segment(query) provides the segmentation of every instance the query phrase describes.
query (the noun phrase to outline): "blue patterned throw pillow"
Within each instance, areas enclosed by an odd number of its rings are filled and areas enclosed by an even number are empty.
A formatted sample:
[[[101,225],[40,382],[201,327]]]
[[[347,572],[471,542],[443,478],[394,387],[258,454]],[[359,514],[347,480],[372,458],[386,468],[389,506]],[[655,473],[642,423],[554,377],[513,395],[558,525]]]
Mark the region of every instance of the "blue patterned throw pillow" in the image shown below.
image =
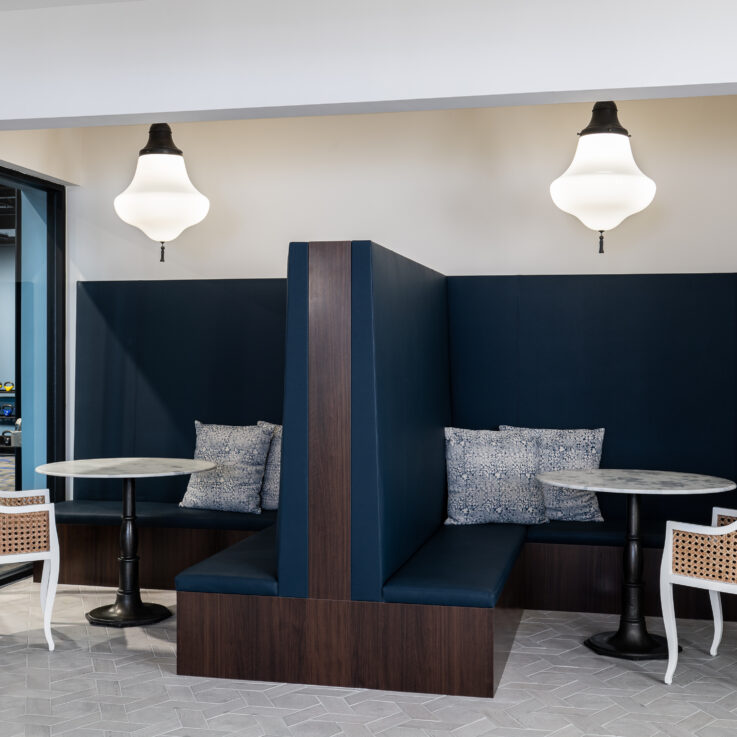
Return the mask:
[[[271,439],[271,431],[257,426],[236,426],[205,424],[195,421],[196,435],[195,459],[207,460],[216,464],[216,468],[208,472],[192,475],[183,499],[180,503],[181,507],[261,514],[260,494],[265,465]]]
[[[520,428],[501,424],[500,431],[511,431],[538,440],[540,452],[538,472],[565,470],[590,470],[599,468],[605,428],[591,429],[544,429]],[[551,520],[582,521],[603,521],[595,492],[540,484],[545,502],[547,518]]]
[[[277,510],[279,505],[280,479],[282,436],[282,426],[264,421],[259,421],[257,425],[272,432],[271,444],[269,448],[261,491],[261,503],[262,509],[271,510]]]
[[[508,523],[537,524],[547,522],[542,493],[536,479],[538,453],[536,440],[519,434],[455,428],[445,428],[448,487],[448,518],[445,524],[481,524],[493,522]]]

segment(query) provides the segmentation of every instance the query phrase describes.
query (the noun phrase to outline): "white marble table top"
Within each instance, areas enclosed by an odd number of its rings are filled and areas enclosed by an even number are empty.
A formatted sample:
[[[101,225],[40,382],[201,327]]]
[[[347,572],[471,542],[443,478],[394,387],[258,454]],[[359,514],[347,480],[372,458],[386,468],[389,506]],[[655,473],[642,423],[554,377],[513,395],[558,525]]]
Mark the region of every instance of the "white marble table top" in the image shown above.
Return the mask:
[[[537,479],[544,484],[590,491],[629,494],[704,494],[728,491],[736,488],[736,484],[728,479],[698,474],[650,470],[608,469],[555,471],[537,474]]]
[[[37,473],[53,476],[70,477],[111,478],[138,478],[171,476],[204,472],[215,468],[215,464],[209,461],[180,458],[162,458],[140,457],[138,458],[101,458],[65,461],[40,465],[35,469]]]

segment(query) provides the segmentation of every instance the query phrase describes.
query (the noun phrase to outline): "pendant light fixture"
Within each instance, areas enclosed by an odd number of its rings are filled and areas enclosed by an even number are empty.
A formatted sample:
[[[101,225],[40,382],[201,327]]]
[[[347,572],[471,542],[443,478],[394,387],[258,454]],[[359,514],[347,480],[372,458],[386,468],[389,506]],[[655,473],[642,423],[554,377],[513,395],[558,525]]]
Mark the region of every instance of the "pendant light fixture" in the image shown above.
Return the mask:
[[[164,122],[151,125],[147,144],[140,152],[134,177],[129,186],[114,199],[114,207],[117,214],[123,221],[140,229],[150,238],[161,244],[160,262],[164,262],[165,243],[175,239],[187,228],[202,221],[209,211],[209,200],[195,188],[188,177],[182,151],[175,146],[170,126]]]
[[[619,123],[616,104],[611,101],[595,102],[589,125],[579,133],[580,137],[572,163],[566,171],[550,185],[551,196],[556,206],[579,219],[586,227],[599,232],[599,253],[603,253],[604,232],[612,229],[629,216],[646,208],[653,200],[656,189],[655,183],[641,172],[634,160],[631,149],[628,131]]]

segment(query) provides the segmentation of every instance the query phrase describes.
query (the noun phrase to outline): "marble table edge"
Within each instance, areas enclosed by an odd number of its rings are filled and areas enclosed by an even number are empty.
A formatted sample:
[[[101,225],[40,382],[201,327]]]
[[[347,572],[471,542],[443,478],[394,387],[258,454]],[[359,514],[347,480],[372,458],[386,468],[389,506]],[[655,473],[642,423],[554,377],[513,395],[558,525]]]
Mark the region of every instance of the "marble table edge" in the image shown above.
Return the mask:
[[[575,488],[579,490],[609,493],[651,494],[677,494],[718,493],[737,489],[737,484],[729,479],[702,474],[646,469],[590,469],[586,470],[552,471],[539,473],[535,476],[541,483],[551,486]]]
[[[35,468],[36,473],[49,476],[99,478],[145,478],[171,476],[206,472],[215,468],[216,464],[209,461],[187,458],[143,457],[113,457],[104,458],[78,459],[42,464]]]

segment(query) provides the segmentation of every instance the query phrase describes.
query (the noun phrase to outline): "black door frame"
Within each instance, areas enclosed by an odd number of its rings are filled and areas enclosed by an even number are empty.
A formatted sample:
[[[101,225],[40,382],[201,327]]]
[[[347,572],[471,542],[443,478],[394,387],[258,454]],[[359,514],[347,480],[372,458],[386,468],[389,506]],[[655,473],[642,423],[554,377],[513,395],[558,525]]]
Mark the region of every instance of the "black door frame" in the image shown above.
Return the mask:
[[[66,190],[63,185],[35,176],[0,166],[0,184],[17,189],[28,187],[47,192],[47,361],[47,462],[63,460],[66,454]],[[20,390],[16,395],[16,417],[22,417],[22,388],[20,384],[21,333],[19,329],[21,288],[22,239],[20,197],[18,197],[16,220],[16,316],[15,346],[16,352],[16,382]],[[47,477],[52,502],[63,501],[66,496],[65,478]],[[22,483],[20,457],[22,453],[22,447],[16,454],[16,464],[17,484]]]

